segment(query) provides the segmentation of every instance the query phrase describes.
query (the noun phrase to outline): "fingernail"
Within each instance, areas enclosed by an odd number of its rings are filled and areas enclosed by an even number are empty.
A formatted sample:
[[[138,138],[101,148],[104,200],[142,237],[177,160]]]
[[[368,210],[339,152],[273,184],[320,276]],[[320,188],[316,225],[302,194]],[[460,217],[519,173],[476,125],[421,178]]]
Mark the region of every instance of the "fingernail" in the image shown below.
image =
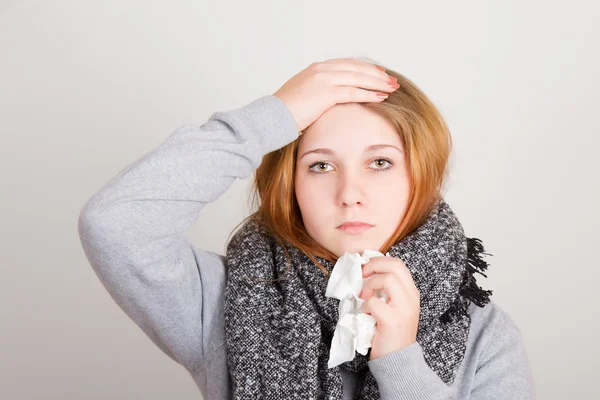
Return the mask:
[[[380,70],[385,72],[386,70],[386,69],[378,65],[376,65],[376,68]]]
[[[379,98],[387,98],[388,96],[388,94],[387,93],[377,92],[376,96]]]

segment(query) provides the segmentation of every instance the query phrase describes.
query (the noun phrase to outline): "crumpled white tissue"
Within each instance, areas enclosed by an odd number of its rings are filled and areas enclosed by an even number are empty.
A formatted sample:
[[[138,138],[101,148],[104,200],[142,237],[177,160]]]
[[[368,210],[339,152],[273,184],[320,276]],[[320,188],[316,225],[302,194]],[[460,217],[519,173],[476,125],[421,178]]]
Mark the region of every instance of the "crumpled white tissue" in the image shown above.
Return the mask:
[[[326,297],[334,297],[340,300],[339,307],[339,318],[331,344],[328,368],[334,367],[342,363],[354,359],[356,351],[365,356],[371,346],[374,333],[376,320],[370,315],[360,311],[364,300],[358,297],[361,293],[364,281],[370,279],[373,275],[367,278],[362,277],[362,265],[366,264],[372,257],[384,256],[381,252],[372,250],[364,250],[362,256],[357,253],[346,253],[338,259],[331,273],[326,290]],[[383,301],[387,302],[387,294],[382,290],[378,290],[373,294]],[[390,256],[388,252],[385,256]]]

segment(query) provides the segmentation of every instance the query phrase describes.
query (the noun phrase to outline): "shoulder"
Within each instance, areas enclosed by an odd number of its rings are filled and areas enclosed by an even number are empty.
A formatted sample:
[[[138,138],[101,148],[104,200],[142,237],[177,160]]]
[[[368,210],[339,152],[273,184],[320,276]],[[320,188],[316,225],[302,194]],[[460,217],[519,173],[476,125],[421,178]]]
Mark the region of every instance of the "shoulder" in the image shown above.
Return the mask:
[[[469,307],[469,312],[471,316],[471,326],[469,336],[469,341],[472,346],[477,348],[480,364],[501,352],[505,352],[520,346],[522,338],[522,332],[510,314],[497,303],[491,299],[484,307],[480,307],[472,302]]]
[[[237,250],[242,252],[263,247],[263,250],[267,250],[269,243],[269,236],[264,226],[260,222],[253,218],[250,218],[245,221],[237,231],[235,231],[230,240],[226,246],[226,256],[229,257],[231,252]]]
[[[490,300],[484,307],[480,307],[474,303],[469,304],[469,313],[471,316],[471,323],[476,327],[480,327],[481,329],[492,330],[498,329],[503,330],[511,330],[520,333],[520,330],[513,319],[507,311],[491,298]]]
[[[471,328],[468,340],[468,348],[469,354],[463,372],[466,376],[464,387],[460,389],[462,393],[469,393],[469,397],[485,398],[504,399],[535,399],[535,386],[528,356],[521,331],[510,314],[495,302],[491,301],[482,308],[472,303],[469,308],[471,313]]]

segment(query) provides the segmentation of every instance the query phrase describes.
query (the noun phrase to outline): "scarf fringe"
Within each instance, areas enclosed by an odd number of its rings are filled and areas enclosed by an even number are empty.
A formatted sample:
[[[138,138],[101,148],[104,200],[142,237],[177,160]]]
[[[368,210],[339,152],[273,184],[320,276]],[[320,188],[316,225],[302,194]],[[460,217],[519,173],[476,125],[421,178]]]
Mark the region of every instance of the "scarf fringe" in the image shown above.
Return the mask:
[[[467,238],[467,258],[466,267],[458,294],[452,305],[441,315],[440,320],[445,323],[450,322],[453,316],[460,314],[468,316],[468,308],[471,301],[480,307],[485,306],[490,300],[489,296],[494,292],[491,290],[485,290],[477,285],[474,274],[479,273],[487,278],[487,275],[482,272],[488,269],[489,264],[482,259],[482,255],[493,255],[486,252],[480,239],[476,238]]]

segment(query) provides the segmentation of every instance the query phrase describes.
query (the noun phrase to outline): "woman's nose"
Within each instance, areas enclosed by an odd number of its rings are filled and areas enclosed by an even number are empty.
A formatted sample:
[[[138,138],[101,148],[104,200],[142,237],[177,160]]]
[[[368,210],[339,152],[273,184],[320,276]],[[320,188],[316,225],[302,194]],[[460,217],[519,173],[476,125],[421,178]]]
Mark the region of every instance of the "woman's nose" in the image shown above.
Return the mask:
[[[352,206],[356,204],[364,204],[364,191],[365,179],[356,174],[346,173],[340,175],[338,186],[338,204],[348,206]]]

